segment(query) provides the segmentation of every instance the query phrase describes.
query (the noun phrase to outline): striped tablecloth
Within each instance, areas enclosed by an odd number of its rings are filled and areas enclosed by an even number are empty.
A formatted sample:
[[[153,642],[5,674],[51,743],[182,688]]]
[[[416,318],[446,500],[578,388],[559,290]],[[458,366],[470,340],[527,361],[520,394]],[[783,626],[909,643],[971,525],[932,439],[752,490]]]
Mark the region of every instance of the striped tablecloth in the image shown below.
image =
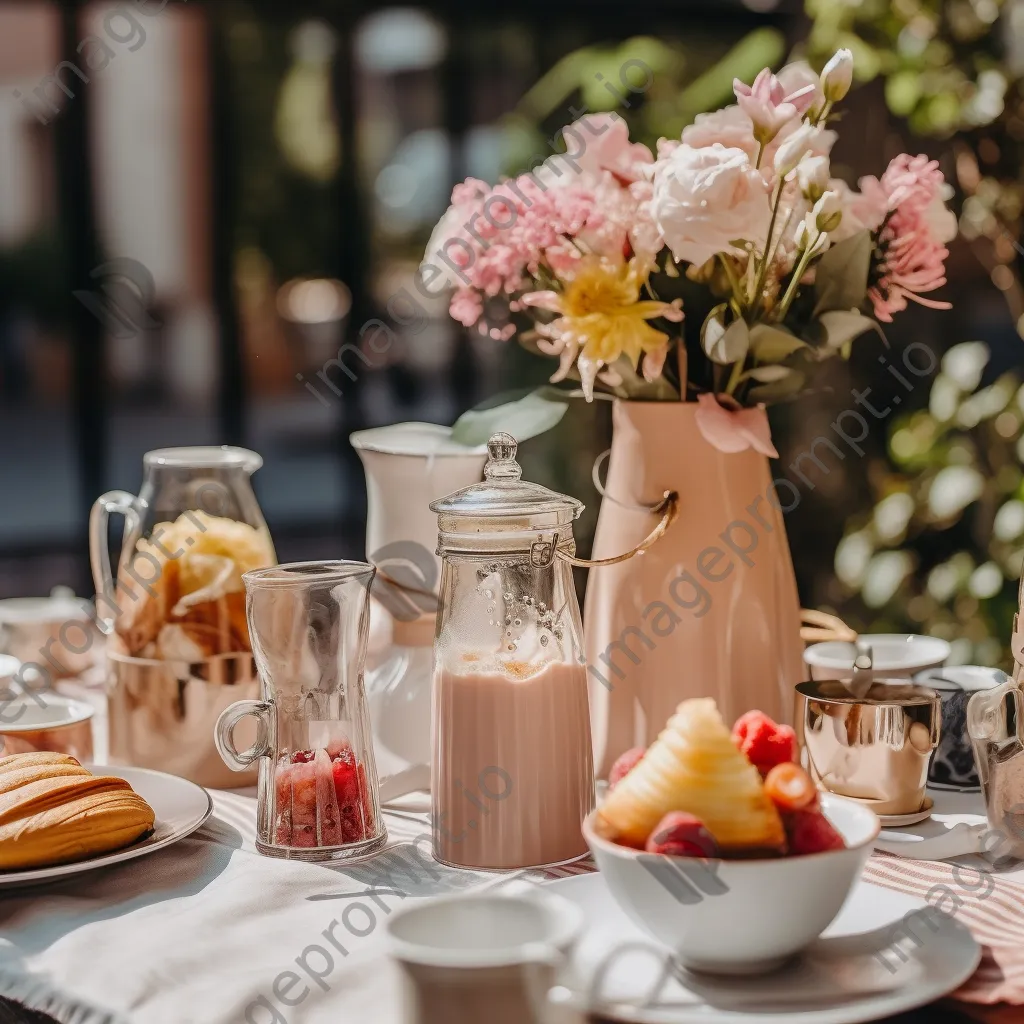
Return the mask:
[[[872,883],[926,899],[929,903],[950,914],[966,925],[983,948],[983,959],[976,973],[951,997],[959,1001],[981,1004],[1009,1003],[1019,1007],[1017,1020],[1024,1021],[1024,882],[1004,878],[990,865],[976,857],[960,859],[956,864],[906,859],[876,852],[869,860],[864,878]]]

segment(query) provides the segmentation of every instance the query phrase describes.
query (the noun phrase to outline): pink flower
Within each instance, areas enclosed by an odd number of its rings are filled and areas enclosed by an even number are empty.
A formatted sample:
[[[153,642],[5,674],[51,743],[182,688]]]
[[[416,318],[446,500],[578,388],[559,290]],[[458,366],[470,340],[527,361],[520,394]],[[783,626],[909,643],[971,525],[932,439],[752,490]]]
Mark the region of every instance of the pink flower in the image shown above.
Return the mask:
[[[888,198],[889,214],[878,233],[878,243],[884,254],[877,270],[877,278],[868,293],[879,321],[891,322],[893,313],[901,311],[912,301],[932,308],[949,309],[950,303],[922,297],[923,293],[932,292],[946,283],[944,265],[949,252],[945,245],[956,235],[956,218],[944,203],[953,195],[936,162],[923,155],[914,157],[902,153],[892,161],[882,177],[879,187]]]
[[[786,124],[803,115],[815,101],[816,87],[810,83],[803,85],[788,93],[780,80],[766,67],[757,76],[751,87],[736,78],[733,84],[737,102],[753,123],[756,137],[762,142],[767,142],[774,138]]]
[[[479,293],[470,288],[459,288],[454,293],[450,302],[449,311],[452,318],[467,327],[471,327],[479,321],[483,313],[483,304]]]
[[[698,396],[698,408],[695,413],[695,420],[700,431],[707,442],[724,453],[736,453],[750,448],[771,458],[779,457],[771,439],[769,424],[762,405],[751,408],[725,408],[714,394],[705,393]]]
[[[701,265],[718,253],[739,253],[732,241],[744,238],[763,249],[771,214],[768,183],[754,167],[745,151],[716,144],[698,150],[684,143],[673,151],[656,169],[650,209],[653,219],[676,259]]]
[[[611,113],[599,113],[585,116],[563,130],[567,148],[575,161],[583,170],[599,176],[603,172],[609,172],[625,185],[638,180],[643,176],[645,166],[652,164],[654,159],[648,147],[640,143],[632,143],[629,138],[628,124],[618,115]]]
[[[787,96],[798,92],[810,86],[813,91],[811,102],[806,106],[805,111],[815,111],[823,105],[825,99],[820,77],[806,61],[797,61],[784,66],[778,73],[777,78]]]
[[[704,148],[718,143],[729,148],[741,149],[747,154],[752,163],[756,162],[761,146],[755,134],[755,127],[749,116],[737,105],[731,105],[714,112],[696,115],[694,123],[683,129],[681,142],[694,148]],[[775,156],[778,149],[789,137],[801,127],[802,122],[794,119],[783,126],[772,140],[765,144],[761,158],[760,168],[766,177],[771,175]],[[812,155],[827,156],[837,137],[835,131],[819,128],[810,139],[809,150]],[[663,155],[659,144],[659,159]]]
[[[755,136],[753,123],[748,115],[737,105],[730,105],[714,112],[698,114],[692,124],[682,130],[682,143],[696,149],[705,148],[717,143],[727,148],[741,149],[747,154],[751,162],[755,161],[759,150],[759,144]]]

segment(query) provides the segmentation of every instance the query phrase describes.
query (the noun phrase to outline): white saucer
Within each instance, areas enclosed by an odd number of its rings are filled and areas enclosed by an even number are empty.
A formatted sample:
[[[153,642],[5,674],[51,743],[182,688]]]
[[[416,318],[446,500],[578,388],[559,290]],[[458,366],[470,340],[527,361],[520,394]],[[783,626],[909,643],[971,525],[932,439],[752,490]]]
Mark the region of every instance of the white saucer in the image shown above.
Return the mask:
[[[981,958],[981,949],[965,927],[949,916],[916,924],[917,941],[905,931],[894,944],[893,931],[907,915],[925,906],[924,901],[863,882],[857,884],[839,916],[815,944],[784,968],[771,974],[749,977],[720,977],[681,972],[669,977],[654,998],[668,958],[667,953],[635,925],[617,905],[599,872],[557,880],[546,885],[584,909],[584,934],[573,956],[572,990],[576,1007],[606,1018],[644,1024],[816,1024],[852,1024],[884,1018],[934,1002],[956,989],[973,974]]]
[[[85,768],[97,775],[117,776],[128,781],[136,793],[149,803],[155,813],[155,828],[151,835],[115,852],[91,857],[69,864],[25,870],[0,871],[0,889],[39,884],[133,859],[166,847],[189,835],[204,823],[212,811],[212,800],[205,789],[182,778],[153,770],[130,767],[84,764]]]
[[[932,814],[934,803],[930,797],[926,797],[924,804],[920,810],[911,813],[899,815],[878,815],[883,828],[904,827],[919,823],[928,819]]]

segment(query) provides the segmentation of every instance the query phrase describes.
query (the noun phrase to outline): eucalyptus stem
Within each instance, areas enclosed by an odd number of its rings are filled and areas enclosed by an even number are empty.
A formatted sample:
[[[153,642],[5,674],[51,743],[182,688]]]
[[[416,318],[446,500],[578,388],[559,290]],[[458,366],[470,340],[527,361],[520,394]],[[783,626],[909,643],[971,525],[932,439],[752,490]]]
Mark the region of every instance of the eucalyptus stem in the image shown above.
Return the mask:
[[[780,177],[770,220],[765,248],[751,301],[755,315],[761,304],[761,298],[770,258],[774,252],[772,241],[785,183],[784,177]]]
[[[777,322],[783,321],[794,298],[800,281],[813,254],[814,245],[811,245],[801,253],[789,284],[777,310]]]
[[[730,266],[726,257],[724,254],[719,254],[720,261],[728,279],[734,295],[742,306],[746,304],[746,296],[743,290],[741,290],[739,282]]]
[[[745,356],[734,364],[726,387],[726,393],[732,395],[740,383],[740,379],[743,373],[746,358]]]

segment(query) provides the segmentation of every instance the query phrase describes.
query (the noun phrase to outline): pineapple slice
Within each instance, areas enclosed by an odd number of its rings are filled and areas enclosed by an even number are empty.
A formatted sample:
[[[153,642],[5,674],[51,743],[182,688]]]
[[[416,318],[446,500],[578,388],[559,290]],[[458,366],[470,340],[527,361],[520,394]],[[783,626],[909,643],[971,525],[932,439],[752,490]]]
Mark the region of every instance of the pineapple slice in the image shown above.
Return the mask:
[[[723,853],[763,850],[784,850],[786,841],[783,825],[776,807],[765,792],[759,772],[735,746],[713,699],[701,698],[683,701],[641,761],[611,791],[597,814],[615,840],[641,847],[664,815],[671,811],[685,811],[698,817],[714,837]]]

